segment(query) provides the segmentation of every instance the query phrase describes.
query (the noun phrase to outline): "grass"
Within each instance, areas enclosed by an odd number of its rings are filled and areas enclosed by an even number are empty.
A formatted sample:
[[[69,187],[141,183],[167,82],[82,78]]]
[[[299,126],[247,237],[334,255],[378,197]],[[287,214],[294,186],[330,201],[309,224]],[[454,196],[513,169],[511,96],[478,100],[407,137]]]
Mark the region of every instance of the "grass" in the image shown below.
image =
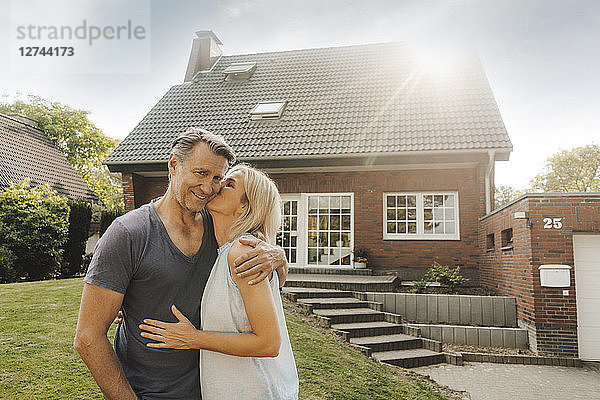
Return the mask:
[[[82,285],[82,279],[68,279],[62,280],[0,285],[0,399],[102,399],[101,394],[92,377],[72,346]],[[440,392],[453,396],[452,392],[426,379],[404,370],[373,362],[325,330],[306,323],[310,318],[303,315],[294,305],[288,304],[286,308],[288,326],[300,377],[300,399],[446,399]],[[114,335],[114,327],[109,334]]]

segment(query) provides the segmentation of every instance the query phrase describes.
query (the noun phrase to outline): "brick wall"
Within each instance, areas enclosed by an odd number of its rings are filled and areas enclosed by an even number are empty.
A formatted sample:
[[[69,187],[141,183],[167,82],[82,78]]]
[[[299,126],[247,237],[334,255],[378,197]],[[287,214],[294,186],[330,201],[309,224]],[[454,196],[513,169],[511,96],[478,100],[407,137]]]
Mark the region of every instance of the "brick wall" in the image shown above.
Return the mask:
[[[572,195],[532,194],[523,198],[482,218],[479,231],[480,267],[481,286],[492,288],[504,295],[515,296],[517,300],[518,312],[517,316],[535,337],[531,342],[535,344],[534,350],[549,355],[566,355],[577,356],[577,312],[575,284],[575,268],[571,274],[571,282],[568,295],[563,295],[563,288],[541,287],[538,267],[543,264],[562,264],[574,266],[573,251],[573,232],[600,232],[600,196],[596,194],[584,195]],[[513,245],[503,249],[500,242],[502,229],[513,228]],[[562,218],[562,229],[544,229],[544,218]],[[495,235],[496,242],[493,250],[486,249],[486,236],[491,233]],[[526,211],[529,219],[514,219],[515,211]]]
[[[168,177],[146,177],[133,173],[122,173],[125,210],[129,211],[149,202],[154,198],[162,196],[165,192],[168,186]]]
[[[354,192],[355,230],[355,247],[363,247],[370,250],[369,267],[378,270],[389,270],[402,271],[402,275],[412,279],[423,274],[425,267],[429,267],[436,260],[443,264],[462,265],[466,268],[465,272],[476,282],[478,278],[476,272],[478,252],[477,245],[477,230],[478,218],[485,214],[483,168],[446,170],[414,170],[362,172],[271,174],[278,186],[281,193],[323,193]],[[394,191],[459,191],[460,241],[452,240],[383,240],[383,193]]]
[[[464,266],[463,273],[476,285],[478,281],[477,264],[478,250],[477,245],[478,219],[485,214],[484,182],[483,177],[484,167],[446,170],[418,170],[359,172],[270,174],[277,183],[281,193],[302,193],[353,192],[355,197],[355,246],[368,248],[371,252],[370,267],[375,269],[401,271],[407,279],[419,278],[424,272],[424,268],[431,266],[434,260],[444,264]],[[383,240],[383,191],[459,191],[460,241],[394,240]],[[123,173],[123,180],[126,210],[130,210],[140,206],[163,194],[168,184],[168,177],[150,178],[135,174]]]

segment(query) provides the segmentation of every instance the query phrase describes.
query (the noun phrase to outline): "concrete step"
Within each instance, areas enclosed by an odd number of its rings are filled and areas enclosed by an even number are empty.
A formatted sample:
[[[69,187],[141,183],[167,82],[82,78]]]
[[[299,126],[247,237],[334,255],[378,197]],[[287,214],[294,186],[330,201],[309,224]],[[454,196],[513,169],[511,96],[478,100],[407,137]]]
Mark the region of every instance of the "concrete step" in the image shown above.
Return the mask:
[[[371,302],[358,300],[352,297],[334,297],[332,298],[308,298],[298,299],[298,304],[303,304],[309,306],[313,309],[332,309],[341,308],[345,309],[352,308],[369,308],[373,305],[378,304]]]
[[[332,324],[331,328],[337,331],[348,341],[352,338],[371,336],[386,335],[402,333],[403,329],[402,325],[383,321],[377,321],[373,322],[345,323],[336,324]]]
[[[350,275],[318,274],[289,274],[286,282],[286,286],[295,287],[305,287],[331,289],[335,289],[345,291],[350,291],[389,292],[393,291],[397,277],[393,275],[372,276]]]
[[[290,267],[288,273],[291,274],[322,274],[345,275],[372,275],[372,269],[359,269],[340,267],[322,267],[308,266],[306,267]]]
[[[315,288],[305,287],[294,287],[290,285],[288,287],[288,282],[286,282],[286,286],[282,287],[282,294],[291,300],[296,301],[300,299],[311,298],[336,298],[340,297],[349,298],[353,296],[353,291],[344,291],[332,289]]]
[[[422,339],[413,336],[402,334],[395,334],[391,335],[383,335],[363,337],[353,338],[350,339],[350,343],[369,348],[374,352],[381,352],[397,350],[402,350],[420,348],[423,346]]]
[[[372,357],[380,361],[405,368],[410,368],[435,364],[446,362],[444,354],[421,348],[416,349],[376,352],[372,353]]]
[[[383,321],[385,317],[383,312],[378,311],[367,308],[353,308],[349,309],[319,309],[313,310],[313,313],[319,316],[329,319],[331,324],[353,323],[364,322]]]

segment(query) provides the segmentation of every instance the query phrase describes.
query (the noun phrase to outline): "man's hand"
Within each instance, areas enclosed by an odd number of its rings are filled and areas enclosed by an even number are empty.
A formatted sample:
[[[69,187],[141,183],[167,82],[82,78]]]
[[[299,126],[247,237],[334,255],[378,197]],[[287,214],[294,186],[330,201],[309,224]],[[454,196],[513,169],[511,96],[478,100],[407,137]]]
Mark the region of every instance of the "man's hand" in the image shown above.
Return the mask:
[[[199,331],[194,326],[173,304],[171,309],[178,321],[177,323],[171,323],[149,319],[144,319],[142,324],[138,327],[143,331],[139,334],[143,337],[156,341],[156,342],[147,343],[146,346],[153,348],[191,349],[199,347],[194,347],[194,342]]]
[[[238,258],[234,262],[234,272],[241,278],[258,274],[258,276],[247,283],[251,285],[257,284],[269,276],[272,272],[276,271],[279,278],[280,287],[282,287],[287,277],[288,265],[285,257],[285,253],[281,247],[272,245],[260,240],[253,238],[241,238],[240,243],[254,248]]]

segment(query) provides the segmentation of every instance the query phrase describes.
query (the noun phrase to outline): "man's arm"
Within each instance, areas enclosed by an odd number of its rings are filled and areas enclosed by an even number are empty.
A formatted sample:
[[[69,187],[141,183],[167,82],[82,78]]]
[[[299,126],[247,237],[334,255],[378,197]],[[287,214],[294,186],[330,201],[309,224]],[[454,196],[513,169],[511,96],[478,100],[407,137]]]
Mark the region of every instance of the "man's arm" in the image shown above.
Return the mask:
[[[247,283],[253,285],[260,282],[270,275],[273,271],[277,272],[279,280],[279,286],[282,288],[286,281],[289,267],[286,260],[285,253],[281,247],[269,244],[263,241],[253,238],[241,238],[239,243],[253,247],[253,249],[238,257],[234,262],[234,271],[238,277],[243,278],[253,275],[258,275]]]
[[[86,283],[83,289],[74,343],[76,349],[107,399],[112,400],[123,400],[138,399],[127,379],[120,363],[107,337],[107,332],[121,306],[124,296],[117,292]]]

